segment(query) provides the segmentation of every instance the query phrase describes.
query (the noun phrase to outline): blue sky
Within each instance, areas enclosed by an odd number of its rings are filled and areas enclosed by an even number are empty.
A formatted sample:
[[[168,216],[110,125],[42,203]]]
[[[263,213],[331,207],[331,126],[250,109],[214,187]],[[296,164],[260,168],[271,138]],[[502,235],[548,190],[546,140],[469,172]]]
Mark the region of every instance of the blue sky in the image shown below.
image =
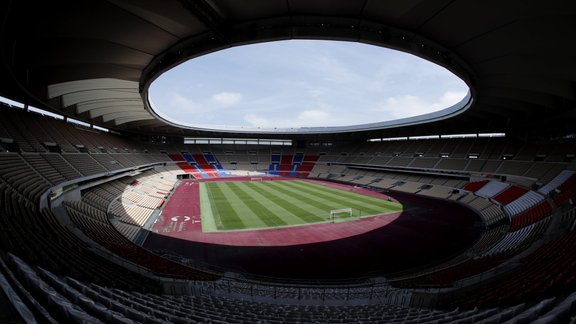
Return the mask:
[[[409,117],[446,108],[460,101],[468,91],[466,84],[444,68],[410,54],[365,44],[347,42],[300,40],[290,40],[235,47],[190,60],[165,73],[155,80],[150,89],[150,98],[155,108],[171,120],[183,122],[196,126],[221,128],[230,127],[301,127],[354,125]]]

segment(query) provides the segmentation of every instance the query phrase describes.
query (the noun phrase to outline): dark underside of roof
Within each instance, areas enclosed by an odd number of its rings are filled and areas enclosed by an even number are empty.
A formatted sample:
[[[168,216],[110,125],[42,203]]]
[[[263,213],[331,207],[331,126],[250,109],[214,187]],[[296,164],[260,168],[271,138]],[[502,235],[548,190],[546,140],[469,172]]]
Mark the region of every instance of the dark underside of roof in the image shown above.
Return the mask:
[[[134,85],[134,97],[140,100],[149,83],[162,72],[187,59],[224,48],[255,42],[297,38],[349,40],[381,45],[413,53],[447,67],[468,83],[475,99],[472,108],[460,115],[443,120],[409,126],[339,134],[310,135],[278,134],[265,136],[296,139],[345,139],[423,135],[443,133],[505,132],[522,136],[556,137],[576,132],[576,1],[564,0],[535,1],[515,0],[504,1],[448,0],[257,0],[164,0],[14,1],[0,3],[0,95],[115,130],[150,134],[230,137],[234,134],[184,129],[150,116],[145,105],[124,109],[118,106],[101,106],[114,98],[100,99],[97,112],[86,105],[79,108],[80,101],[71,102],[62,95],[51,95],[48,89],[52,84],[106,78],[128,81]]]

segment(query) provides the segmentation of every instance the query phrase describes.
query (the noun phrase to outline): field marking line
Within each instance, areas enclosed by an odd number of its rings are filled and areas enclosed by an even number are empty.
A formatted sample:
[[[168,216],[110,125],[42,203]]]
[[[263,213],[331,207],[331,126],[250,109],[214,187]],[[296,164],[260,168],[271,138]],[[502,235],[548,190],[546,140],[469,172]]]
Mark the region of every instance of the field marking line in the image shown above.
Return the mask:
[[[211,203],[210,194],[204,182],[200,182],[199,185],[200,191],[199,189],[200,200],[201,220],[202,233],[218,231],[218,227],[216,223],[216,217],[220,226],[223,226],[219,216],[214,213],[214,209]]]

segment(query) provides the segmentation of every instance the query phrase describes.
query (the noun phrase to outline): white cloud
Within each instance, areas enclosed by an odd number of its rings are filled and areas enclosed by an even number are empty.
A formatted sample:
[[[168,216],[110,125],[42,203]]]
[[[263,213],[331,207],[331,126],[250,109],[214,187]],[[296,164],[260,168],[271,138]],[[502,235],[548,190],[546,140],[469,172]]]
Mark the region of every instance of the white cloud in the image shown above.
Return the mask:
[[[350,68],[350,65],[335,58],[327,56],[323,56],[316,59],[311,58],[311,63],[315,71],[320,74],[317,78],[322,80],[327,81],[333,84],[343,84],[358,81],[362,79],[359,75]]]
[[[273,127],[274,123],[270,120],[261,116],[259,116],[255,114],[249,114],[244,116],[244,121],[245,121],[250,125],[248,126],[259,127],[264,127],[266,128]]]
[[[409,117],[426,113],[430,111],[430,106],[425,104],[422,99],[416,96],[412,95],[405,95],[392,97],[387,98],[385,102],[379,106],[377,110],[385,113],[392,118],[396,119],[398,118]]]
[[[239,103],[242,99],[242,94],[237,92],[221,92],[213,95],[212,95],[211,99],[216,103],[224,106],[228,106],[233,105]]]
[[[326,89],[320,88],[312,88],[308,90],[308,94],[313,98],[317,98],[321,97],[326,94]]]
[[[429,113],[450,107],[461,100],[466,95],[463,92],[447,91],[441,97],[436,100],[431,101],[414,95],[406,95],[389,97],[374,110],[385,113],[386,116],[382,116],[382,121],[386,118],[396,119],[416,116]]]
[[[199,103],[178,93],[172,92],[169,96],[170,105],[174,108],[175,111],[179,111],[184,110],[192,112],[197,112],[202,110],[202,105]]]
[[[465,96],[466,94],[465,92],[453,91],[446,91],[442,96],[438,102],[432,104],[433,108],[438,109],[447,108],[457,103],[462,100]]]
[[[325,125],[329,118],[330,118],[330,114],[324,111],[318,110],[307,110],[299,113],[297,118],[300,125],[305,126],[318,126]]]
[[[331,117],[329,113],[319,110],[308,110],[299,113],[295,116],[290,114],[278,115],[270,115],[264,116],[256,114],[248,114],[243,117],[244,121],[248,123],[249,125],[254,127],[273,128],[305,127],[325,126]]]
[[[219,107],[230,106],[238,103],[242,100],[242,96],[240,93],[226,92],[219,92],[208,98],[204,97],[194,100],[178,92],[170,92],[168,95],[168,100],[170,108],[170,114],[177,118],[185,118],[187,119],[192,118],[197,119],[201,117],[196,114],[202,112],[201,118],[209,121],[215,118],[215,116],[204,113],[207,111],[206,107],[210,107],[215,104],[221,106]]]

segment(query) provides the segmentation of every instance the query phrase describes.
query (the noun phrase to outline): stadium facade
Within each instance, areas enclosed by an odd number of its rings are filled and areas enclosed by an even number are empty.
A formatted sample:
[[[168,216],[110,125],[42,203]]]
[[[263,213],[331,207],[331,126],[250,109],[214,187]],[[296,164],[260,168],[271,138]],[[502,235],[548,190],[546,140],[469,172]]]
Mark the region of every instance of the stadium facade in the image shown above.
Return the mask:
[[[58,1],[51,2],[9,1],[1,4],[0,47],[0,95],[23,104],[0,106],[0,280],[3,318],[37,322],[419,322],[574,321],[576,313],[576,209],[576,86],[575,3],[559,0],[536,3],[521,1],[268,1],[190,0],[151,2],[97,0],[88,2]],[[199,245],[187,257],[166,239],[151,249],[147,243],[151,221],[180,178],[214,178],[232,174],[259,178],[264,174],[320,180],[410,199],[422,199],[459,206],[478,217],[468,228],[475,238],[465,243],[460,236],[438,238],[437,242],[462,246],[433,259],[396,271],[345,278],[317,278],[313,281],[250,272],[249,262],[239,271],[209,262],[212,250]],[[218,130],[187,127],[165,120],[149,106],[147,91],[151,82],[163,72],[191,58],[234,46],[288,39],[324,39],[362,42],[412,53],[447,68],[467,83],[471,93],[458,105],[428,116],[342,128],[304,128],[265,130]],[[33,113],[31,106],[60,115],[62,119]],[[459,213],[451,214],[456,229]]]

